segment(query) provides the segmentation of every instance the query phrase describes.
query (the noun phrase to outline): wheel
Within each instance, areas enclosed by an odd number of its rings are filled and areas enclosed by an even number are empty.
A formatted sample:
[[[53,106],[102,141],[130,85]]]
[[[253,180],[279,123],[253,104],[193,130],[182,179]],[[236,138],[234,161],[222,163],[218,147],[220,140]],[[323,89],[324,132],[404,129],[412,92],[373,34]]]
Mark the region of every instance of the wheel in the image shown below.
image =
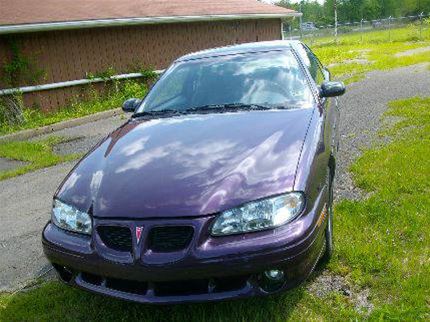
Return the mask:
[[[323,254],[321,258],[321,263],[327,263],[331,259],[333,252],[334,245],[333,244],[333,182],[332,173],[329,168],[328,174],[329,173],[327,182],[329,189],[329,195],[327,207],[328,219],[327,225],[325,231],[325,249]]]

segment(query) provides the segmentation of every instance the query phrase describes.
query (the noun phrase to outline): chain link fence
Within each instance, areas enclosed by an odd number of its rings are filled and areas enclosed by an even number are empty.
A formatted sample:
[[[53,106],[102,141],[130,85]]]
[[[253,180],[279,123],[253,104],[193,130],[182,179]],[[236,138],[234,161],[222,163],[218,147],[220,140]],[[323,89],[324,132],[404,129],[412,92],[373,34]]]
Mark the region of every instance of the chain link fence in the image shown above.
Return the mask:
[[[363,19],[357,22],[339,23],[337,27],[337,36],[336,33],[336,29],[334,25],[316,25],[312,22],[303,22],[301,26],[295,27],[292,25],[284,24],[284,28],[283,30],[285,39],[298,39],[310,41],[317,38],[341,37],[342,35],[353,34],[363,34],[374,31],[383,30],[388,30],[400,28],[408,26],[414,26],[419,33],[420,38],[422,38],[422,34],[425,29],[428,28],[428,21],[430,18],[430,13],[427,14],[423,13],[416,16],[401,17],[397,18],[389,17],[384,19],[372,20]],[[390,32],[387,37],[391,37]]]

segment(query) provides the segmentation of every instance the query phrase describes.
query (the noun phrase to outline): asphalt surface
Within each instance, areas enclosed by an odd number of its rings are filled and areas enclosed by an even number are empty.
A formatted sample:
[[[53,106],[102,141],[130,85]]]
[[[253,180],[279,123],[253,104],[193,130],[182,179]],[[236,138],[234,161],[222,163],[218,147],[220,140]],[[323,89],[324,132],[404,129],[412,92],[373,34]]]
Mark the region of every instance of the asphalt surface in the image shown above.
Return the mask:
[[[41,245],[41,232],[45,224],[49,220],[53,194],[63,179],[72,168],[76,162],[69,162],[52,167],[40,170],[7,180],[0,181],[0,291],[18,289],[35,278],[43,275],[50,270],[50,266],[43,255]],[[124,116],[116,116],[106,119],[59,131],[49,134],[78,139],[58,147],[58,153],[84,153],[109,133],[125,122]],[[44,138],[49,135],[44,135],[33,139],[35,140]]]
[[[37,277],[49,271],[50,267],[43,255],[40,238],[42,229],[50,217],[52,195],[62,180],[74,165],[73,161],[0,182],[0,291],[17,289]],[[371,72],[364,81],[351,85],[346,95],[340,99],[342,119],[340,129],[341,140],[338,163],[338,175],[336,181],[336,198],[356,198],[361,194],[353,185],[347,169],[359,154],[361,149],[369,145],[380,124],[380,116],[386,109],[388,101],[414,96],[430,96],[430,72],[424,64],[385,72]],[[52,134],[75,138],[76,139],[57,147],[57,153],[79,153],[84,152],[125,121],[124,117],[119,116],[59,131]]]
[[[5,158],[0,158],[0,172],[2,171],[6,171],[14,169],[18,167],[20,167],[26,164],[25,162],[18,161]]]

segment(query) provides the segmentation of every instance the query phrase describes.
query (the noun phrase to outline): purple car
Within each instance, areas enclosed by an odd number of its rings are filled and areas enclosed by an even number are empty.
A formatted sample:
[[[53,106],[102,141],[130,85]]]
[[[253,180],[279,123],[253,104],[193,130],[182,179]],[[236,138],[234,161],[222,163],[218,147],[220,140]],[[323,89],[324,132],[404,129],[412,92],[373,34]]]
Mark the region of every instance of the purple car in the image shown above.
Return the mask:
[[[63,182],[54,196],[52,218],[43,231],[44,252],[64,282],[83,289],[123,299],[145,303],[174,303],[208,301],[271,294],[296,286],[309,276],[319,261],[329,259],[332,252],[332,186],[338,142],[337,133],[339,114],[337,99],[330,98],[344,94],[346,88],[342,83],[330,81],[330,75],[307,46],[296,41],[273,41],[238,45],[202,51],[181,57],[167,69],[143,100],[131,99],[124,103],[123,110],[134,113],[129,120],[99,143],[77,164]]]

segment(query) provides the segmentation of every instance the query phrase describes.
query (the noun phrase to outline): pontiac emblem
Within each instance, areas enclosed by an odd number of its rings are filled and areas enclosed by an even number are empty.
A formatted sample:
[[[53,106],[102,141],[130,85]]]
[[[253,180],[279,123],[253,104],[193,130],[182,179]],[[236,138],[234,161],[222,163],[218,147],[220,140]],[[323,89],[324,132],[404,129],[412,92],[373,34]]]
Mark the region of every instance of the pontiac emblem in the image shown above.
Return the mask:
[[[135,232],[136,236],[137,244],[139,244],[141,237],[143,229],[143,227],[136,227]]]

